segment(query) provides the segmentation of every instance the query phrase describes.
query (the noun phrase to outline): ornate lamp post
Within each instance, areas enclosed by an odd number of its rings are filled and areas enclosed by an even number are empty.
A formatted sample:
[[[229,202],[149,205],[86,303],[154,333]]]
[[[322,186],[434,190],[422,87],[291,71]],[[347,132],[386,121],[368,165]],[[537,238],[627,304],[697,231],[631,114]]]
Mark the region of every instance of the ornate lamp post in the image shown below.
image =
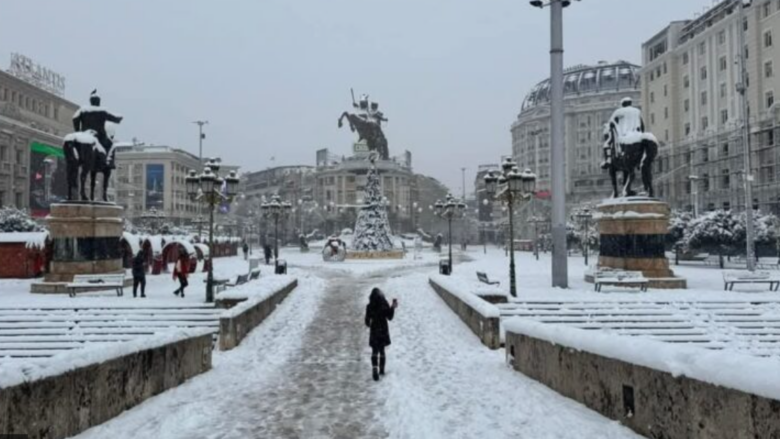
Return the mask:
[[[273,219],[274,223],[274,252],[275,266],[278,266],[278,257],[279,253],[278,246],[278,228],[279,220],[289,214],[292,209],[292,205],[288,202],[282,201],[280,195],[273,195],[270,202],[265,202],[260,206],[264,217],[269,219]]]
[[[466,207],[465,203],[463,201],[455,199],[451,194],[448,194],[444,201],[437,200],[433,207],[435,215],[444,218],[448,221],[448,259],[450,274],[452,271],[452,219],[458,217],[458,218],[462,216]]]
[[[218,176],[218,171],[220,167],[218,160],[210,159],[199,176],[193,169],[185,179],[188,197],[205,204],[209,211],[209,251],[211,262],[208,268],[206,291],[206,303],[214,302],[213,279],[214,229],[214,211],[219,204],[232,202],[237,195],[239,180],[234,170],[224,179]],[[224,182],[224,191],[221,190]]]
[[[590,221],[593,217],[590,209],[586,208],[573,216],[584,226],[584,261],[586,266],[588,265],[589,245],[589,229]]]
[[[514,248],[514,230],[513,217],[514,205],[516,201],[530,198],[535,189],[536,181],[536,175],[529,170],[519,172],[515,163],[511,158],[506,158],[502,164],[502,171],[497,175],[493,172],[488,173],[484,179],[487,193],[489,197],[494,197],[506,205],[509,213],[509,230],[510,280],[510,293],[513,297],[517,297],[516,288]]]

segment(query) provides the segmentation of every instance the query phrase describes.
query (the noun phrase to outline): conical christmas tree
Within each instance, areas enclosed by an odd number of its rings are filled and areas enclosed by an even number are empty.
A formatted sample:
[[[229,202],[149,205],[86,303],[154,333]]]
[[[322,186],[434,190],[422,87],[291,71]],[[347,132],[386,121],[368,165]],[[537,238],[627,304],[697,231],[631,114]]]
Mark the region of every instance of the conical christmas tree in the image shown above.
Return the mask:
[[[387,216],[386,209],[380,186],[380,181],[376,168],[373,163],[367,175],[367,182],[365,190],[364,204],[358,214],[355,229],[355,236],[353,242],[354,249],[358,251],[390,251],[394,248],[391,238],[391,232]]]

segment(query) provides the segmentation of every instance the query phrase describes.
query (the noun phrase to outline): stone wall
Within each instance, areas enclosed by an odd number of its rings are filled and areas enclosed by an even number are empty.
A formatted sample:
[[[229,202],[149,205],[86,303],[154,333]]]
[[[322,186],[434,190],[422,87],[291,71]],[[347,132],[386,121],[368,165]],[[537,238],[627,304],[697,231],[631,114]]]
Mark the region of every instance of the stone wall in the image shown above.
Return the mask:
[[[780,401],[775,400],[681,376],[676,377],[669,373],[576,349],[507,330],[506,337],[506,354],[516,370],[610,418],[618,421],[647,438],[683,439],[780,438]]]
[[[247,304],[243,303],[239,304],[236,312],[227,311],[220,319],[220,325],[219,348],[224,351],[232,349],[239,345],[246,336],[250,332],[266,319],[287,296],[292,291],[297,287],[298,283],[296,278],[292,282],[266,297],[254,300],[250,297]],[[225,301],[223,306],[228,306],[227,300]]]
[[[58,439],[72,436],[109,420],[149,398],[181,384],[190,378],[207,371],[211,368],[212,348],[212,334],[181,339],[158,347],[138,350],[100,363],[89,364],[64,373],[27,382],[0,389],[0,434],[27,434],[30,439]]]
[[[432,288],[471,330],[480,340],[485,345],[491,349],[499,349],[501,345],[500,338],[500,317],[486,316],[432,279],[429,282]],[[473,297],[478,300],[483,300],[475,296]]]

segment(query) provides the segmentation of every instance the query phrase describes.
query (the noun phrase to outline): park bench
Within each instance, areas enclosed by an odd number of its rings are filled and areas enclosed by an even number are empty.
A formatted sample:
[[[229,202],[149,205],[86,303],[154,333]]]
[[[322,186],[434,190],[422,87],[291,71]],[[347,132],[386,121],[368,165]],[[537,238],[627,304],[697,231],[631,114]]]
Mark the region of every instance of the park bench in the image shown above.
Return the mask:
[[[774,273],[771,273],[767,271],[760,271],[752,272],[737,270],[728,270],[723,272],[724,288],[725,291],[732,291],[735,284],[760,284],[764,283],[769,285],[770,291],[778,291],[780,288],[780,276]]]
[[[599,269],[594,274],[594,288],[596,292],[601,292],[603,285],[630,287],[639,287],[642,292],[647,292],[648,281],[641,272],[634,271],[612,270]]]
[[[258,268],[259,269],[255,269],[250,272],[249,280],[254,280],[259,279],[260,273],[260,269]]]
[[[75,275],[72,282],[67,284],[66,288],[70,297],[76,297],[77,291],[90,290],[98,290],[115,289],[118,297],[123,295],[125,275],[121,273],[119,274],[82,275]]]
[[[226,278],[214,278],[212,281],[213,288],[215,293],[218,293],[226,289],[227,286],[230,281],[230,279]],[[208,278],[204,278],[203,280],[204,284],[208,283]]]
[[[488,285],[500,285],[500,281],[490,281],[486,273],[477,271],[476,273],[479,281]]]
[[[225,285],[228,287],[233,287],[241,285],[247,283],[249,279],[249,274],[244,274],[237,276],[236,280],[232,282],[227,282]]]

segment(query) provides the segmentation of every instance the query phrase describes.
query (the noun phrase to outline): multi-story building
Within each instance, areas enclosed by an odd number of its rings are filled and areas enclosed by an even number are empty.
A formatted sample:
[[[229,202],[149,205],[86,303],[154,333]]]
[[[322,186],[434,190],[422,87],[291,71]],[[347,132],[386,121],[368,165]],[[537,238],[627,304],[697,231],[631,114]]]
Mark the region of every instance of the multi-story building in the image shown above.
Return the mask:
[[[50,204],[65,199],[67,183],[62,145],[64,136],[72,131],[72,116],[79,106],[27,80],[23,79],[0,70],[0,206],[12,206],[30,211],[34,216],[46,216]]]
[[[775,103],[775,90],[780,90],[780,84],[776,67],[780,67],[780,49],[774,40],[780,36],[780,3],[776,0],[754,1],[744,9],[744,16],[740,16],[740,0],[724,0],[694,20],[674,22],[643,44],[642,101],[648,128],[662,141],[655,169],[657,194],[676,208],[692,209],[695,203],[698,210],[721,208],[745,209],[744,192],[743,102],[737,86],[742,83],[740,57],[744,54],[747,73],[747,99],[754,195],[753,205],[769,211],[780,212],[780,172],[778,158],[780,135],[777,124],[779,107]]]
[[[185,178],[191,169],[196,171],[200,169],[198,157],[186,151],[167,146],[130,145],[117,144],[115,158],[117,167],[114,179],[115,202],[125,208],[125,216],[132,220],[138,219],[153,208],[170,222],[177,225],[187,224],[198,216],[199,205],[187,197]],[[223,175],[222,169],[219,175]]]
[[[580,65],[566,69],[564,76],[564,102],[565,116],[566,184],[567,204],[578,204],[610,196],[611,183],[607,174],[600,168],[603,157],[603,128],[622,98],[629,97],[639,104],[639,67],[624,61],[609,63],[604,61],[592,66]],[[512,154],[521,169],[529,169],[537,173],[537,190],[547,197],[551,188],[551,167],[550,132],[551,124],[550,101],[550,79],[536,85],[524,99],[520,113],[511,128],[512,136]]]

